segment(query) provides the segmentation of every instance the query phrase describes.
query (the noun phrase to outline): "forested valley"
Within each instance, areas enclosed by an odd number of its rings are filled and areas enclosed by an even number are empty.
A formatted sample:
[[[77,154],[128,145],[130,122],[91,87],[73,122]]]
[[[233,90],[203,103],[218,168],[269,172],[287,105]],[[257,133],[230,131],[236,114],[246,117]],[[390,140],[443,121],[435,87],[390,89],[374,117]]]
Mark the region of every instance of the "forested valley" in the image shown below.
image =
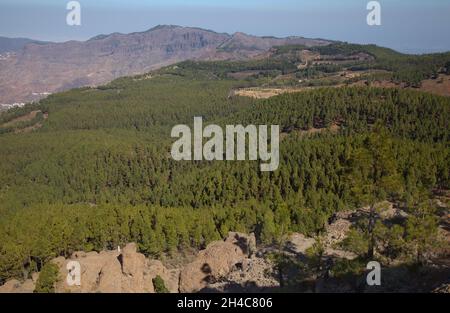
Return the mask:
[[[345,245],[364,259],[376,250],[375,241],[384,241],[387,247],[385,257],[413,262],[422,262],[436,238],[439,220],[434,200],[436,195],[448,192],[450,185],[450,98],[412,90],[366,87],[321,88],[258,100],[229,94],[234,88],[262,83],[269,71],[286,71],[290,63],[275,56],[272,61],[226,62],[185,62],[143,75],[119,79],[98,88],[81,88],[53,95],[37,103],[0,114],[0,125],[32,111],[48,114],[47,120],[37,116],[43,127],[27,132],[16,132],[28,124],[0,129],[0,284],[12,277],[22,277],[40,269],[53,257],[70,255],[74,251],[111,249],[129,242],[137,242],[140,251],[149,256],[173,255],[186,248],[200,249],[213,240],[224,238],[229,231],[254,232],[259,243],[266,245],[276,244],[292,231],[316,238],[324,233],[327,223],[338,212],[365,207],[375,208],[379,202],[390,201],[409,214],[405,222],[389,225],[378,224],[370,231],[363,225],[355,226]],[[246,161],[173,161],[170,155],[170,129],[177,124],[192,124],[193,116],[202,116],[205,124],[281,125],[280,168],[274,172],[260,172],[258,162]],[[228,73],[254,69],[264,71],[260,76],[242,80],[230,77]],[[421,76],[433,75],[416,65],[410,72],[396,71],[396,79],[409,79],[411,73]],[[394,71],[396,65],[384,58],[376,64]],[[416,63],[414,59],[402,59],[404,70]],[[289,47],[289,54],[299,47]]]

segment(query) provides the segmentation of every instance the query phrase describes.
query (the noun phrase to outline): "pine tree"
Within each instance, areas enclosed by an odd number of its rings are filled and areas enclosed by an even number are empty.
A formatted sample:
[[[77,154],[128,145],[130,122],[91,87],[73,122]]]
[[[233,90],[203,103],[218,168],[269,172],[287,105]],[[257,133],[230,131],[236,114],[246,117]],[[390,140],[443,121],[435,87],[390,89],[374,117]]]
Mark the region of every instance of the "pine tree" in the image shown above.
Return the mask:
[[[373,258],[375,245],[375,241],[374,230],[377,217],[377,210],[376,203],[383,200],[392,199],[400,193],[402,184],[401,177],[398,172],[396,160],[393,149],[393,143],[386,129],[378,123],[374,126],[373,132],[365,139],[362,147],[355,150],[349,162],[350,166],[348,172],[347,180],[351,187],[351,194],[357,200],[357,204],[365,206],[369,206],[369,212],[367,229],[369,236],[369,242],[367,254],[367,258]]]
[[[415,254],[416,263],[422,264],[427,260],[428,256],[427,254],[439,245],[438,234],[438,222],[437,218],[434,214],[434,209],[431,203],[425,202],[416,208],[408,218],[406,225],[406,239],[411,247],[411,253]]]

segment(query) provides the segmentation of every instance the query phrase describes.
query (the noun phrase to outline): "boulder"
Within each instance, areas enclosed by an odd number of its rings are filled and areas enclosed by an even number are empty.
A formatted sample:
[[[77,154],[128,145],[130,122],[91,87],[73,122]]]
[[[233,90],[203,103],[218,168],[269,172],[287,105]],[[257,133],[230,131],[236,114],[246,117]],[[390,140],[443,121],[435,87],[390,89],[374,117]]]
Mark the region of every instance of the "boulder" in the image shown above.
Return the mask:
[[[201,291],[203,289],[209,284],[213,283],[228,275],[235,265],[242,262],[248,256],[248,246],[242,242],[244,242],[243,237],[236,233],[232,233],[225,241],[219,241],[213,242],[207,246],[205,250],[200,251],[198,255],[194,261],[183,268],[180,275],[180,292],[188,293]]]
[[[97,276],[96,280],[97,284],[94,289],[94,292],[101,293],[118,293],[123,292],[122,274],[122,270],[121,265],[119,261],[119,256],[117,256],[117,252],[111,253],[103,254],[104,259],[102,261],[102,265],[100,271]],[[81,285],[83,285],[83,275],[82,277]]]
[[[118,253],[115,251],[104,252],[98,253],[91,253],[87,254],[81,253],[74,253],[69,260],[61,257],[51,261],[58,265],[60,275],[57,284],[56,292],[79,292],[83,293],[94,292],[103,292],[107,293],[120,291],[121,266],[118,260]],[[69,273],[67,266],[70,261],[75,261],[80,264],[81,278],[81,282],[80,286],[69,286],[67,283],[67,276]]]
[[[136,293],[153,292],[153,286],[150,280],[146,280],[144,275],[146,264],[146,260],[144,255],[137,252],[137,248],[136,244],[128,244],[120,253],[119,250],[83,253],[85,252],[77,252],[73,253],[70,259],[58,258],[51,261],[58,265],[60,274],[59,280],[57,284],[57,292],[78,292],[85,293],[89,292],[108,293],[116,293],[120,292],[129,293]],[[71,261],[79,262],[81,271],[81,286],[68,286],[66,280],[68,273],[67,264]]]

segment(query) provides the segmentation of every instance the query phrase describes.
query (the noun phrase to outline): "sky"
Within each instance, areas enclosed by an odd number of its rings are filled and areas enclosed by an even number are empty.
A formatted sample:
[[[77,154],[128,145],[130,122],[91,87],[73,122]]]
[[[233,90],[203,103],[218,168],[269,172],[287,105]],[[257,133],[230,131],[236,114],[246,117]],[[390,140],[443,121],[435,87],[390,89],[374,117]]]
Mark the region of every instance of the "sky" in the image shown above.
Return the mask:
[[[147,30],[157,25],[168,24],[199,27],[221,32],[233,33],[238,31],[261,36],[298,36],[329,39],[358,43],[373,43],[408,53],[420,53],[450,51],[450,0],[379,0],[381,7],[381,26],[369,26],[366,21],[368,0],[94,0],[79,0],[81,7],[81,26],[69,26],[66,22],[66,15],[70,12],[65,8],[69,0],[0,0],[0,36],[13,37],[25,37],[34,39],[54,41],[85,40],[97,35],[116,32],[127,33]]]

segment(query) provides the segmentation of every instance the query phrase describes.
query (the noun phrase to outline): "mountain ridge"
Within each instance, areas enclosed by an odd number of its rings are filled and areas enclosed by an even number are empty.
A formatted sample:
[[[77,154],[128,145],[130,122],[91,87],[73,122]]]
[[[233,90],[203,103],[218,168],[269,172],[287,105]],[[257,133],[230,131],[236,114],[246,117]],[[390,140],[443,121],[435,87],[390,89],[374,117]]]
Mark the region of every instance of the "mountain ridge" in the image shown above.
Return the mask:
[[[238,60],[249,59],[268,51],[274,46],[288,44],[303,44],[307,46],[326,45],[331,41],[298,37],[277,38],[273,37],[261,37],[238,33],[232,35],[194,27],[186,27],[175,25],[159,25],[146,31],[126,34],[116,33],[95,36],[85,41],[70,41],[54,43],[36,44],[32,42],[0,59],[0,103],[28,102],[39,99],[43,94],[52,93],[82,86],[94,86],[106,83],[114,79],[124,76],[140,74],[165,66],[186,60]]]
[[[26,45],[31,44],[37,44],[41,45],[51,43],[48,41],[42,41],[28,38],[18,37],[12,38],[8,37],[0,36],[0,54],[9,52],[13,52],[18,51],[24,48]]]

